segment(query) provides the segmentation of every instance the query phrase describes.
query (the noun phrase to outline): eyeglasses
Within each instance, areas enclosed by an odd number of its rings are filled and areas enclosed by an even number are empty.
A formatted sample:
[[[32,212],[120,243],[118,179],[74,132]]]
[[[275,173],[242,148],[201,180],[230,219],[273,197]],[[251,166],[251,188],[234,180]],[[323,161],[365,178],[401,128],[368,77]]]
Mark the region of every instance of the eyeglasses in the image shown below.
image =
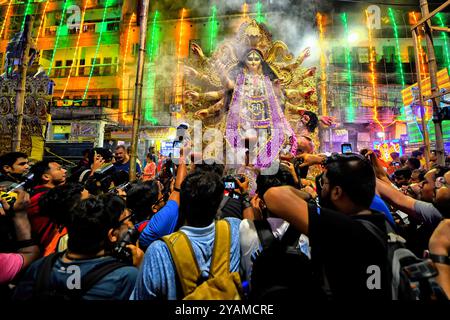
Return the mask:
[[[444,186],[448,188],[450,187],[450,183],[447,183],[444,177],[438,177],[435,182],[435,188],[438,189],[444,187]]]
[[[329,183],[324,181],[323,175],[321,175],[320,177],[319,175],[318,182],[320,189],[324,189],[323,188],[326,184],[330,184]]]

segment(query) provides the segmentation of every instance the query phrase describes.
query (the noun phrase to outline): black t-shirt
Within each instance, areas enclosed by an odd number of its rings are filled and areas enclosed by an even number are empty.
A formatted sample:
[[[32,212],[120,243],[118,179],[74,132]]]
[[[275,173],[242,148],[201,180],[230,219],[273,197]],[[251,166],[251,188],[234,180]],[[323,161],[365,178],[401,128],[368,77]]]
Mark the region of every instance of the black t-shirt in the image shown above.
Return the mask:
[[[334,299],[382,299],[387,300],[391,299],[387,257],[387,250],[377,238],[360,222],[354,218],[341,213],[327,209],[319,208],[314,205],[309,205],[309,237],[311,249],[311,258],[315,271],[320,278],[325,274]],[[385,233],[385,217],[381,214],[374,212],[369,215],[358,215],[356,219],[364,219],[370,221]],[[377,286],[376,274],[380,275],[379,279],[380,289],[372,289]],[[378,266],[380,272],[374,271]]]

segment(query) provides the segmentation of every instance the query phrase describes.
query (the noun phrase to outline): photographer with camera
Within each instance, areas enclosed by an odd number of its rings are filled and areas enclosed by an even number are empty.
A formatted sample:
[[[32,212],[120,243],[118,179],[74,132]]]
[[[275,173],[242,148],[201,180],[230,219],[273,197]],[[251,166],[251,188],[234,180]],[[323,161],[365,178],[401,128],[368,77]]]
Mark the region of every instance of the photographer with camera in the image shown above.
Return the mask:
[[[138,272],[135,266],[139,266],[143,257],[143,252],[135,246],[131,235],[132,231],[131,215],[125,207],[125,203],[119,196],[109,194],[98,197],[92,197],[78,203],[71,213],[71,219],[67,227],[69,236],[68,243],[68,249],[62,253],[56,253],[35,262],[31,266],[18,286],[13,296],[13,300],[27,300],[31,299],[50,300],[127,300],[133,288]]]
[[[89,165],[90,169],[86,169],[86,170],[82,172],[78,180],[79,182],[84,184],[85,188],[93,195],[98,195],[104,193],[106,193],[109,189],[113,180],[113,175],[116,171],[113,165],[113,156],[112,152],[108,149],[102,148],[95,148],[90,151],[89,158]]]
[[[39,248],[33,240],[31,234],[31,228],[26,211],[29,201],[29,194],[19,189],[18,196],[13,206],[3,199],[0,199],[2,206],[0,209],[0,216],[10,215],[15,231],[16,238],[13,246],[15,249],[6,253],[0,253],[0,297],[3,298],[2,301],[9,300],[10,291],[7,285],[12,281],[15,280],[20,273],[27,269],[32,262],[39,258]]]
[[[161,181],[155,180],[139,184],[132,188],[127,194],[127,206],[141,219],[147,216],[151,218],[136,225],[136,229],[140,231],[139,243],[143,248],[147,248],[151,243],[165,235],[169,234],[175,231],[177,227],[179,219],[180,189],[181,185],[185,178],[187,173],[186,160],[184,156],[186,152],[183,148],[181,148],[178,168],[176,178],[170,189],[167,193],[167,203],[166,200],[164,186]]]

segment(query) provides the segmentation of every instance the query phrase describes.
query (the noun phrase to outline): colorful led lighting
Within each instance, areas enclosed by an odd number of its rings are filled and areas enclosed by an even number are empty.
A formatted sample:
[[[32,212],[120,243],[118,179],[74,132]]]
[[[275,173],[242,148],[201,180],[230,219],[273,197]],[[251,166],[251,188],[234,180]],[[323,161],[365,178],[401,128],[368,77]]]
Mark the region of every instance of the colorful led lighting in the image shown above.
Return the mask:
[[[51,0],[47,0],[44,7],[40,23],[36,37],[35,42],[37,45],[39,37],[44,24],[45,16],[48,5],[50,1]]]
[[[77,55],[81,36],[83,31],[83,27],[85,16],[86,11],[88,3],[91,0],[85,0],[85,2],[82,13],[80,24],[80,28],[75,48],[73,54],[72,63],[70,67],[69,74],[66,81],[63,91],[61,95],[61,99],[63,99],[65,94],[71,77],[72,71],[73,68],[76,63],[77,59]]]
[[[350,45],[348,39],[349,31],[348,26],[347,13],[341,14],[341,19],[344,27],[346,43],[345,50],[346,54],[347,72],[347,79],[349,91],[348,104],[349,108],[347,114],[348,122],[353,122],[355,119],[355,113],[353,103],[353,90],[352,67],[352,58],[350,52]]]
[[[209,33],[209,45],[210,53],[212,53],[214,51],[216,39],[217,37],[217,23],[216,14],[217,10],[216,6],[212,6],[211,10],[212,12],[211,16],[209,19],[209,26],[210,24]]]
[[[420,69],[422,74],[421,77],[426,77],[426,67],[425,54],[422,45],[422,37],[420,33],[420,29],[416,29],[419,31],[417,32],[418,38],[419,51],[420,61],[417,63],[419,63]],[[413,18],[414,24],[417,24],[418,20],[417,16],[416,16],[415,12],[411,12],[411,14]]]
[[[182,61],[181,63],[182,53],[182,45],[184,34],[184,20],[185,10],[183,7],[181,14],[181,16],[179,20],[179,38],[177,52],[177,71],[175,87],[175,103],[178,104],[182,102],[182,88],[183,76],[183,72],[181,72],[181,67]]]
[[[322,115],[327,115],[327,91],[326,84],[327,86],[326,67],[326,63],[324,37],[324,18],[321,13],[317,13],[316,18],[317,16],[317,20],[319,31],[319,37],[321,53],[320,59],[321,71],[321,103]]]
[[[98,40],[96,49],[92,66],[90,72],[86,87],[83,96],[82,100],[86,99],[94,69],[94,68],[97,63],[97,58],[101,41],[102,39],[102,35],[105,28],[105,22],[108,5],[108,0],[106,0],[105,7],[104,6],[102,21],[101,28]]]
[[[396,21],[394,12],[392,8],[389,8],[388,11],[390,21],[393,27],[395,40],[396,44],[396,56],[398,72],[399,72],[402,86],[403,89],[405,86],[405,79],[404,74],[401,57],[401,51],[399,42],[398,27]]]
[[[372,86],[373,96],[373,108],[374,112],[373,119],[380,127],[384,131],[384,127],[381,123],[378,118],[378,101],[377,101],[376,70],[375,66],[376,62],[376,54],[375,49],[373,43],[373,39],[372,28],[370,25],[369,13],[366,9],[366,21],[368,30],[369,50],[369,69],[371,73],[370,78],[370,82]]]
[[[447,34],[446,32],[441,32],[442,38],[444,42],[444,50],[445,62],[447,69],[447,70],[450,74],[450,61],[449,46]],[[439,25],[442,27],[446,27],[446,25],[442,16],[442,13],[438,13],[436,16],[439,22]]]
[[[27,3],[26,7],[25,8],[23,20],[21,25],[21,29],[19,30],[23,31],[24,29],[25,23],[26,21],[26,17],[28,14],[31,3],[32,0],[28,0]]]
[[[8,4],[8,6],[6,11],[4,20],[2,26],[0,30],[0,40],[2,39],[3,33],[5,29],[6,23],[9,17],[10,13],[11,6],[13,2],[13,0],[10,0]]]
[[[133,13],[129,21],[126,42],[125,51],[123,60],[122,71],[122,102],[120,105],[120,112],[122,116],[123,121],[126,122],[131,122],[133,119],[131,115],[127,113],[128,109],[128,99],[124,97],[126,96],[125,88],[126,84],[125,83],[125,73],[127,57],[128,53],[130,36],[131,32],[131,26],[135,16],[137,16]],[[125,100],[126,102],[126,107],[125,104]]]
[[[264,16],[262,12],[262,4],[259,0],[256,4],[257,14],[256,21],[259,23],[263,23],[265,20]]]
[[[156,78],[154,61],[156,53],[156,48],[158,44],[158,38],[157,33],[158,25],[157,20],[159,15],[159,11],[156,11],[153,19],[151,33],[151,38],[149,54],[149,60],[151,65],[148,71],[148,79],[147,84],[148,82],[147,88],[148,96],[146,105],[145,110],[145,119],[153,124],[157,124],[157,120],[153,116],[154,102],[155,90],[155,80]]]
[[[242,8],[243,18],[246,19],[248,15],[248,5],[245,1],[244,4],[243,3]]]
[[[52,56],[48,72],[49,75],[51,75],[52,67],[53,69],[53,64],[58,46],[59,40],[61,33],[62,28],[67,7],[69,5],[69,1],[65,1],[64,4],[60,22],[57,32],[54,49],[53,50]]]

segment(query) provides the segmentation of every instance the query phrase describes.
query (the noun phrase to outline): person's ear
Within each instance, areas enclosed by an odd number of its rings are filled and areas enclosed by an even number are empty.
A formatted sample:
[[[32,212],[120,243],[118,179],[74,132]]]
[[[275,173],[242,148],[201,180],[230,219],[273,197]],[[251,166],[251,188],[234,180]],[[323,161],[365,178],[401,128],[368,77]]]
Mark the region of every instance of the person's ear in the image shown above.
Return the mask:
[[[51,176],[48,174],[46,173],[42,175],[42,180],[48,182],[51,180]]]
[[[111,243],[114,243],[118,241],[118,239],[115,233],[115,229],[110,229],[108,232],[108,238]]]
[[[337,201],[340,200],[343,194],[343,191],[341,187],[339,186],[334,186],[331,192],[331,200]]]
[[[12,171],[12,167],[8,165],[4,165],[3,167],[3,171],[7,173],[11,172]]]
[[[151,209],[152,209],[153,214],[157,213],[158,209],[157,211],[157,206],[155,205],[153,205]]]

